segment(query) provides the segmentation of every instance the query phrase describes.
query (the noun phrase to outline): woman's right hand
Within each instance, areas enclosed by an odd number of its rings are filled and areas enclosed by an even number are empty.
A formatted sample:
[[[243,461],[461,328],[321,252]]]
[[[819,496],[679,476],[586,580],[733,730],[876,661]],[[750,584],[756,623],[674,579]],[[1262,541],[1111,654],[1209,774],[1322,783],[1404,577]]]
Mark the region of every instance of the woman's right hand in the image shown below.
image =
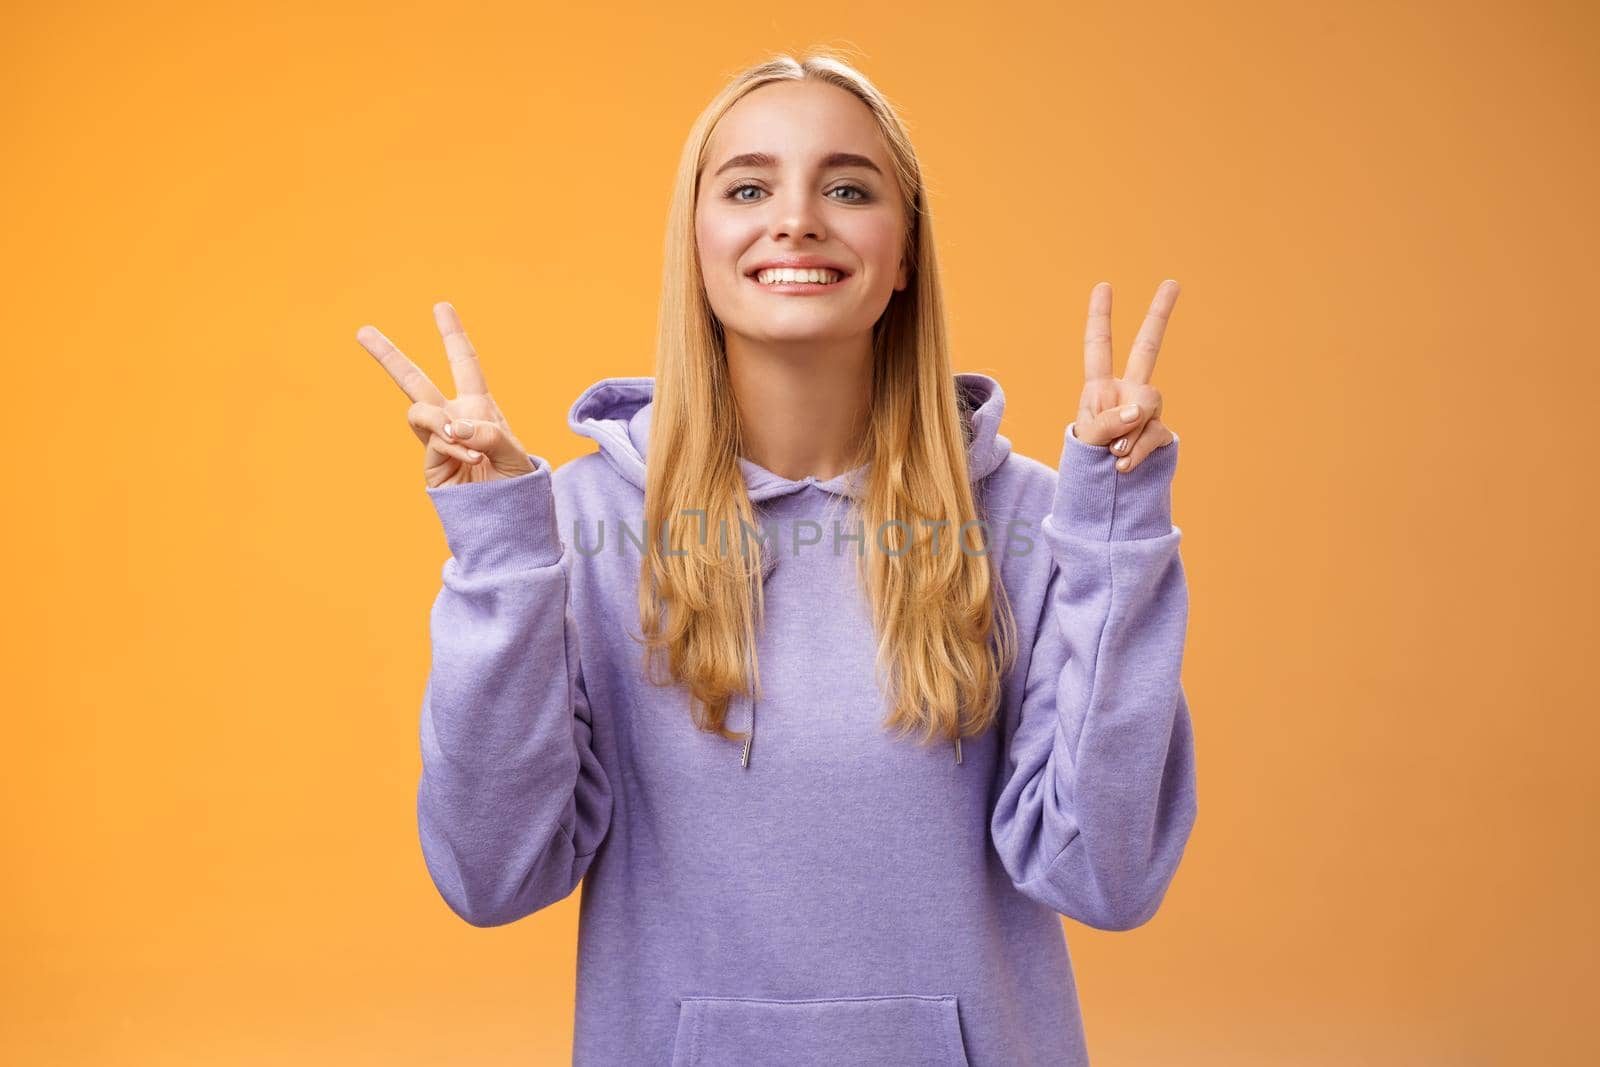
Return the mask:
[[[429,488],[512,478],[534,471],[527,452],[513,434],[488,390],[478,358],[453,307],[445,301],[434,305],[434,315],[451,365],[457,396],[448,400],[423,371],[375,328],[367,324],[358,330],[355,338],[383,367],[413,403],[407,414],[409,426],[424,444],[424,478]]]

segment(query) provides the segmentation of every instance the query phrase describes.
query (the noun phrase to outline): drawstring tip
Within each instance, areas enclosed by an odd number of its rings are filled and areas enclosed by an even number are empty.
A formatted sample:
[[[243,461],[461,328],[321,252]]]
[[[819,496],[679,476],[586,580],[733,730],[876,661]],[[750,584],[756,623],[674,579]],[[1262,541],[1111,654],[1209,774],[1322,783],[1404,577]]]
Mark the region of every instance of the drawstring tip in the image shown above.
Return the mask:
[[[958,765],[962,763],[962,755],[961,740],[958,736],[955,740],[955,758]]]
[[[741,767],[747,767],[749,762],[749,757],[753,736],[747,737],[744,743],[741,761]]]

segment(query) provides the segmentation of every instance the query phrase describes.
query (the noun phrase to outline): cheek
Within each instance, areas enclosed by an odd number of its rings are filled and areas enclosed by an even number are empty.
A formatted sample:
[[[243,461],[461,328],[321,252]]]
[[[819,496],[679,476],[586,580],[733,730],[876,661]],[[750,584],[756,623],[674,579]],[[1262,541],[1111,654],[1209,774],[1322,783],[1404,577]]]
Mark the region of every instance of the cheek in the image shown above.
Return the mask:
[[[901,255],[903,238],[902,225],[895,217],[861,218],[859,226],[853,228],[849,239],[857,254],[881,275],[887,273],[892,277],[897,269]]]
[[[726,268],[736,265],[740,246],[740,236],[735,226],[728,219],[720,218],[716,209],[698,211],[696,219],[696,237],[703,264],[708,271],[719,267]]]
[[[739,233],[726,224],[721,224],[713,217],[696,219],[696,238],[701,272],[708,291],[719,292],[733,289],[738,279],[733,276],[736,272],[745,242]]]

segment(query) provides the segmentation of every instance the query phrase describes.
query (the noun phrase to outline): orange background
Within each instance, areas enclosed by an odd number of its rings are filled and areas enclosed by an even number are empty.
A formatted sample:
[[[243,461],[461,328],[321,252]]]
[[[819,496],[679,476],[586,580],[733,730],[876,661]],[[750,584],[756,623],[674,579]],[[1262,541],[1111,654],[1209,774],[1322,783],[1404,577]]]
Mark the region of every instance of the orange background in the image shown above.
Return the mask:
[[[994,373],[1009,395],[1006,430],[1021,451],[1053,464],[1081,385],[1083,312],[1093,282],[1114,283],[1117,368],[1160,279],[1184,285],[1154,379],[1185,450],[1174,492],[1193,604],[1184,679],[1196,722],[1202,809],[1185,862],[1154,921],[1120,935],[1067,924],[1095,1064],[1594,1063],[1596,766],[1594,449],[1597,93],[1595,9],[1583,4],[1096,5],[548,6],[323,3],[237,10],[201,5],[34,4],[5,14],[3,116],[8,477],[3,922],[0,1058],[11,1063],[562,1063],[570,1056],[578,894],[511,927],[479,931],[454,918],[429,882],[416,836],[417,720],[429,659],[427,617],[447,549],[425,495],[404,398],[352,336],[370,322],[448,382],[430,305],[454,301],[519,436],[557,465],[593,448],[564,425],[574,395],[600,376],[651,373],[664,215],[676,155],[692,118],[733,70],[776,49],[843,46],[904,110],[927,168],[961,369]]]

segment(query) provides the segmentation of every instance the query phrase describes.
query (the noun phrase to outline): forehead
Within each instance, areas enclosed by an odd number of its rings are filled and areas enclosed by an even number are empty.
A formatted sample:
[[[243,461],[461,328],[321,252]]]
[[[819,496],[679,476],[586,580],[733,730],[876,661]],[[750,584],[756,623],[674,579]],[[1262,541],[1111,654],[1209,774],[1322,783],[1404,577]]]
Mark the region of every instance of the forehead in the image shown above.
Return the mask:
[[[825,82],[809,80],[769,83],[743,96],[720,118],[709,140],[707,158],[710,170],[731,156],[742,152],[765,151],[777,155],[785,166],[836,151],[856,152],[871,158],[889,173],[889,159],[879,130],[868,107],[851,92]]]

